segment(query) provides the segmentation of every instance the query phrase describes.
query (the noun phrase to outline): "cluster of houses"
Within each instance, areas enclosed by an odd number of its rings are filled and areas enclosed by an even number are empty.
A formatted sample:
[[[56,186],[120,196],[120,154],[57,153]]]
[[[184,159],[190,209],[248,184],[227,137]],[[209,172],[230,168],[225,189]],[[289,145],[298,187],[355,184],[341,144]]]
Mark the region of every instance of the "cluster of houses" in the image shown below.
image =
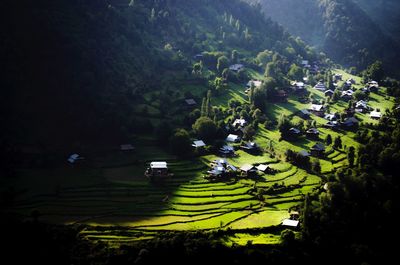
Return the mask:
[[[210,163],[210,168],[207,172],[206,178],[212,180],[225,179],[239,176],[244,177],[256,177],[259,173],[270,174],[275,172],[275,170],[264,164],[250,165],[252,164],[245,164],[240,167],[237,167],[231,164],[225,159],[221,158],[214,161]]]

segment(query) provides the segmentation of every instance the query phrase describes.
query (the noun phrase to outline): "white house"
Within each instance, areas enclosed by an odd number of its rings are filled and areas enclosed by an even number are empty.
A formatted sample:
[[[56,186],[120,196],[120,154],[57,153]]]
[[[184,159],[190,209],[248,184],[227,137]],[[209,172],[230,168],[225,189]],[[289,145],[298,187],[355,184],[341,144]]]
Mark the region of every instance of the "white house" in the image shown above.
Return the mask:
[[[283,226],[293,227],[296,228],[298,226],[299,222],[298,220],[284,219],[282,223]]]
[[[227,142],[238,142],[240,141],[240,137],[238,135],[230,134],[229,134],[226,139]]]
[[[203,142],[205,141],[199,140],[195,140],[194,142],[193,140],[192,146],[196,148],[198,148],[206,146],[207,145]]]
[[[380,119],[382,116],[381,112],[373,111],[371,111],[370,116],[372,119]]]
[[[246,124],[247,123],[245,119],[237,119],[233,122],[232,126],[233,124],[233,127],[240,126],[240,127],[244,127]]]

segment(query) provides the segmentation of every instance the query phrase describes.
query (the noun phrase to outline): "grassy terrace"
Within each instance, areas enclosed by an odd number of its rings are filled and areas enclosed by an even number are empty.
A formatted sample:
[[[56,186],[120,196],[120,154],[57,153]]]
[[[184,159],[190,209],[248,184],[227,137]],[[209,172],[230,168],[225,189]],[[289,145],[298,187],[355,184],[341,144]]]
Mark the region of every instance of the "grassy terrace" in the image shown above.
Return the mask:
[[[210,182],[202,177],[209,168],[209,163],[219,157],[215,155],[208,155],[190,160],[182,160],[158,148],[151,136],[143,136],[137,139],[136,151],[130,154],[107,150],[93,156],[90,166],[71,166],[42,170],[21,170],[16,178],[1,185],[13,185],[20,188],[15,204],[16,211],[28,217],[33,210],[40,211],[40,219],[50,222],[72,224],[76,223],[92,225],[83,230],[82,235],[92,240],[106,241],[112,245],[150,239],[155,232],[175,230],[193,230],[228,229],[239,232],[225,239],[227,244],[246,244],[249,240],[256,244],[274,244],[279,242],[279,231],[262,234],[250,233],[252,229],[276,227],[287,217],[289,209],[302,201],[304,195],[321,186],[321,180],[319,176],[314,175],[285,162],[284,153],[288,148],[295,151],[308,150],[317,140],[309,140],[304,137],[295,141],[280,141],[280,135],[277,129],[269,130],[260,125],[255,138],[256,142],[264,148],[272,144],[276,155],[272,156],[268,153],[255,156],[242,151],[237,151],[237,157],[228,158],[228,162],[238,167],[247,164],[267,164],[278,172],[274,175],[262,174],[256,179],[239,178],[226,181]],[[148,161],[165,160],[175,175],[162,184],[151,184],[143,174]],[[301,119],[293,114],[298,110],[307,108],[308,104],[299,103],[292,95],[286,103],[268,104],[267,115],[275,121],[282,112],[295,119]],[[327,156],[320,160],[323,173],[329,173],[348,164],[345,150],[333,150],[328,146]],[[312,115],[320,132],[320,142],[329,134],[334,138],[340,136],[345,147],[359,145],[354,139],[355,133],[350,131],[334,131],[321,127],[326,121],[319,117]],[[243,86],[230,84],[226,93],[212,100],[214,105],[226,107],[229,99],[234,98],[242,102],[247,100]],[[393,106],[393,100],[384,96],[384,88],[381,94],[371,94],[370,106],[383,110]],[[157,101],[151,101],[152,94],[145,94],[147,116],[157,119],[160,114]],[[261,188],[267,190],[275,184],[296,187],[263,195],[263,201],[256,195],[256,189]],[[189,85],[182,90],[190,91],[197,96],[204,95],[205,87]],[[348,104],[340,101],[331,106],[331,111],[342,111]],[[366,114],[357,114],[359,119],[365,122],[372,122]],[[307,88],[317,97],[323,98],[323,93]],[[255,80],[261,78],[260,74],[249,70]],[[347,79],[351,75],[338,71]],[[249,229],[249,233],[243,233],[242,229]],[[138,113],[143,106],[136,106]],[[351,76],[359,83],[359,78]]]

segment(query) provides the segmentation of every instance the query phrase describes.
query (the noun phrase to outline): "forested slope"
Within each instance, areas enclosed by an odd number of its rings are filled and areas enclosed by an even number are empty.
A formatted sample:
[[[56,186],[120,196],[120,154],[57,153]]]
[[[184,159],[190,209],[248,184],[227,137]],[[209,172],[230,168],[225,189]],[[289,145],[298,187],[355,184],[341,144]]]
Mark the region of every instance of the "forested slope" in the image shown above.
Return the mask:
[[[20,143],[47,146],[64,144],[68,145],[73,142],[117,139],[133,133],[141,128],[132,114],[132,105],[140,101],[143,92],[175,86],[176,80],[184,80],[191,71],[193,55],[204,51],[217,52],[221,55],[228,54],[235,48],[250,58],[262,50],[267,49],[284,54],[291,62],[297,55],[312,56],[305,45],[284,32],[278,25],[263,17],[259,10],[239,1],[166,1],[55,1],[41,0],[20,2],[10,1],[2,2],[1,56],[3,65],[1,82],[4,89],[1,105],[8,113],[1,118],[9,131],[4,133],[8,143]],[[217,55],[212,55],[209,64],[216,64]]]
[[[398,74],[398,66],[399,50],[393,38],[396,33],[395,21],[399,21],[394,4],[387,1],[378,8],[374,7],[378,5],[375,0],[373,4],[362,1],[332,0],[307,0],[303,1],[287,0],[261,0],[265,14],[281,24],[292,34],[299,36],[303,39],[319,48],[335,61],[348,66],[356,66],[358,70],[362,70],[369,64],[378,59],[383,60],[388,71],[393,74]],[[388,11],[389,8],[393,10]],[[394,34],[387,34],[391,32]]]

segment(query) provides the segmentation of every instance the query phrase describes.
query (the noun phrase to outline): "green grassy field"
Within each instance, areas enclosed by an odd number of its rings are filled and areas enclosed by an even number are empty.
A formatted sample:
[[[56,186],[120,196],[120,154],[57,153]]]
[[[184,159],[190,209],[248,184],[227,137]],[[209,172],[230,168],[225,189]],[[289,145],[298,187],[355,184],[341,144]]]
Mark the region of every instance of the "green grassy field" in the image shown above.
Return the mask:
[[[105,241],[112,245],[151,239],[157,232],[183,230],[208,230],[219,229],[239,232],[225,239],[227,244],[279,244],[279,231],[261,234],[245,233],[239,231],[280,226],[283,219],[290,217],[288,211],[299,204],[306,194],[322,186],[321,178],[296,167],[285,161],[284,153],[288,149],[295,151],[307,150],[317,142],[323,142],[328,133],[334,138],[340,135],[344,148],[337,150],[327,147],[327,156],[319,159],[323,175],[347,165],[346,147],[359,145],[354,139],[355,133],[351,131],[334,131],[322,127],[326,121],[322,118],[312,115],[320,132],[319,140],[310,140],[304,137],[293,141],[280,140],[280,134],[277,129],[269,130],[260,125],[254,140],[264,149],[272,144],[275,156],[265,152],[261,155],[252,155],[242,151],[237,151],[237,156],[227,159],[229,163],[239,167],[245,164],[266,164],[277,171],[276,174],[260,174],[259,178],[254,179],[240,178],[233,180],[210,182],[203,177],[211,162],[219,157],[215,155],[207,155],[189,160],[182,160],[159,148],[151,136],[144,136],[136,138],[136,150],[132,153],[123,153],[113,150],[109,150],[93,155],[90,163],[73,166],[69,165],[48,169],[21,169],[16,177],[0,184],[4,187],[10,186],[19,187],[14,206],[17,212],[28,218],[33,210],[38,210],[42,221],[57,223],[90,225],[81,233],[87,238],[96,241]],[[282,112],[298,121],[299,117],[293,115],[297,110],[307,108],[309,104],[302,104],[292,95],[286,103],[267,104],[266,115],[275,121]],[[166,161],[174,175],[161,184],[152,184],[143,174],[149,161]],[[247,99],[242,85],[229,84],[228,90],[213,100],[213,104],[225,108],[230,98],[234,98],[244,103]],[[393,100],[385,96],[385,88],[379,94],[371,93],[370,106],[383,110],[393,107]],[[137,106],[139,113],[141,108],[146,107],[148,116],[157,117],[159,113],[157,100],[151,103],[151,93],[143,96],[148,103],[142,106]],[[286,189],[258,197],[254,188],[268,189],[278,184],[297,188]],[[182,88],[198,96],[204,95],[206,88],[199,86],[189,85]],[[342,111],[348,104],[340,101],[331,106],[331,111]],[[345,79],[352,77],[360,84],[361,79],[338,70],[334,72],[342,73]],[[367,114],[356,114],[361,121],[371,122]],[[322,98],[323,94],[318,91],[311,91],[315,96]],[[261,78],[260,74],[250,71],[253,78]]]

